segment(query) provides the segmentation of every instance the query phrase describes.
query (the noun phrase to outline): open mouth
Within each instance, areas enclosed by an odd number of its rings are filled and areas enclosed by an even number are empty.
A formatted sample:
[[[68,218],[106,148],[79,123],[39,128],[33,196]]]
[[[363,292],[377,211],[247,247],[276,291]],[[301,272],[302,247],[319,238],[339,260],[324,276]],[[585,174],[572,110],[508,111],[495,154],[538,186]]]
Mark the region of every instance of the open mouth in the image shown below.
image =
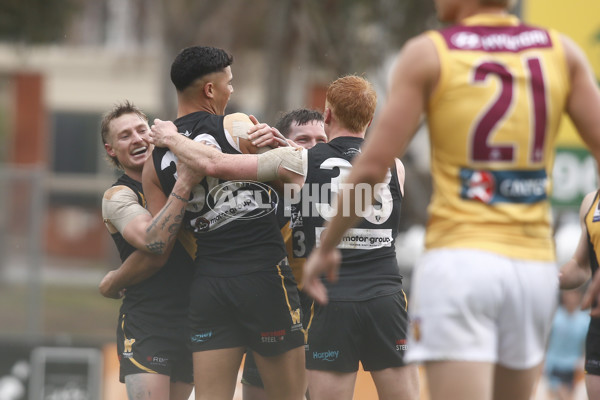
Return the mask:
[[[148,148],[145,145],[144,147],[140,147],[132,151],[131,154],[135,156],[138,155],[142,154],[146,152]]]

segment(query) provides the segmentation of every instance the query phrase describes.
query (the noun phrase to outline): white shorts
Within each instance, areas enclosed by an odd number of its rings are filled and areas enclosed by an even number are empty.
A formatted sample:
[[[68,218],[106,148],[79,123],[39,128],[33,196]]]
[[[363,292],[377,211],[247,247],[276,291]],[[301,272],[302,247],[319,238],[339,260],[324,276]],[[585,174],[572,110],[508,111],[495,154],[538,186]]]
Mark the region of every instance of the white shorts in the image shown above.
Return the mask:
[[[513,369],[528,369],[542,362],[558,298],[558,270],[555,263],[512,259],[493,253],[469,249],[436,249],[426,252],[420,259],[413,274],[409,313],[412,320],[407,357],[407,362],[440,361],[445,360],[491,362]]]

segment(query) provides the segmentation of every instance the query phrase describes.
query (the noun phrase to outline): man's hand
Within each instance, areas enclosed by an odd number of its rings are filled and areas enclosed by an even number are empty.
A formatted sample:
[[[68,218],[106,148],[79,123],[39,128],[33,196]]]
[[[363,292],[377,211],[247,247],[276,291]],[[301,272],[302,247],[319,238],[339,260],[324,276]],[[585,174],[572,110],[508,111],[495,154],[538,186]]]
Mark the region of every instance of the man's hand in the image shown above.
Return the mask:
[[[321,275],[326,275],[327,279],[332,282],[336,282],[338,278],[338,273],[341,260],[341,254],[339,250],[335,248],[329,251],[325,251],[321,248],[317,247],[312,252],[303,267],[303,290],[316,300],[319,304],[327,304],[328,300],[327,292],[326,288],[321,280]]]
[[[116,273],[116,270],[112,270],[107,273],[99,285],[99,291],[104,297],[116,299],[121,299],[125,293],[125,289],[121,288],[117,288],[113,287],[113,278]]]
[[[252,144],[258,147],[266,147],[266,146],[274,148],[281,147],[285,147],[289,145],[285,137],[275,128],[263,123],[259,123],[257,119],[252,115],[248,116],[255,125],[248,130],[248,137]]]
[[[589,286],[582,300],[581,309],[591,308],[590,313],[590,317],[600,317],[600,273],[596,273],[594,277]]]
[[[175,136],[179,135],[177,128],[173,122],[169,121],[163,121],[159,119],[155,119],[153,124],[151,127],[150,137],[151,141],[155,146],[160,147],[168,147],[171,139]]]

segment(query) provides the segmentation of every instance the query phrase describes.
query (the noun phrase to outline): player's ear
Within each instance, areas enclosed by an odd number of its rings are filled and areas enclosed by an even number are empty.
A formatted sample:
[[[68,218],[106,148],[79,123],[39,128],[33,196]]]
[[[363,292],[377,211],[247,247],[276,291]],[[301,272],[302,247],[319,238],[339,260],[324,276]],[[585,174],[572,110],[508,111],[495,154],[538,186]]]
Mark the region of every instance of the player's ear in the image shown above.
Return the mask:
[[[203,91],[206,97],[211,98],[215,97],[214,96],[214,86],[212,82],[206,82],[203,87]]]
[[[111,157],[116,157],[116,154],[114,150],[110,144],[106,143],[105,142],[104,147],[105,149],[107,154]]]
[[[326,107],[323,115],[324,117],[324,123],[327,124],[331,123],[332,115],[331,109],[328,107]]]

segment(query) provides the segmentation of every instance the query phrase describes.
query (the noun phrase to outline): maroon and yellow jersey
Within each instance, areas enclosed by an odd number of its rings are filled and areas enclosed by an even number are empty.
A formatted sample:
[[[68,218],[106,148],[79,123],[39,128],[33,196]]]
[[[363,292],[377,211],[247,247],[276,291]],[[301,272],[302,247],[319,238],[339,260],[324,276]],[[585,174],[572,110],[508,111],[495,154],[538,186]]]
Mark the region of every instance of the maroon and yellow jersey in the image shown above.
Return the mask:
[[[427,248],[450,247],[475,248],[491,251],[512,257],[547,261],[554,260],[549,198],[554,146],[559,125],[569,91],[568,68],[559,34],[554,31],[526,25],[512,15],[482,15],[469,17],[459,25],[426,33],[436,46],[440,62],[440,79],[427,108],[432,153],[433,197],[430,205],[426,244]]]
[[[430,204],[426,248],[453,247],[482,249],[517,258],[550,261],[555,257],[549,202],[554,145],[560,121],[570,89],[567,64],[559,34],[554,31],[526,25],[514,16],[481,14],[466,19],[460,25],[426,33],[436,47],[440,63],[440,79],[427,107],[432,154],[433,196]]]

